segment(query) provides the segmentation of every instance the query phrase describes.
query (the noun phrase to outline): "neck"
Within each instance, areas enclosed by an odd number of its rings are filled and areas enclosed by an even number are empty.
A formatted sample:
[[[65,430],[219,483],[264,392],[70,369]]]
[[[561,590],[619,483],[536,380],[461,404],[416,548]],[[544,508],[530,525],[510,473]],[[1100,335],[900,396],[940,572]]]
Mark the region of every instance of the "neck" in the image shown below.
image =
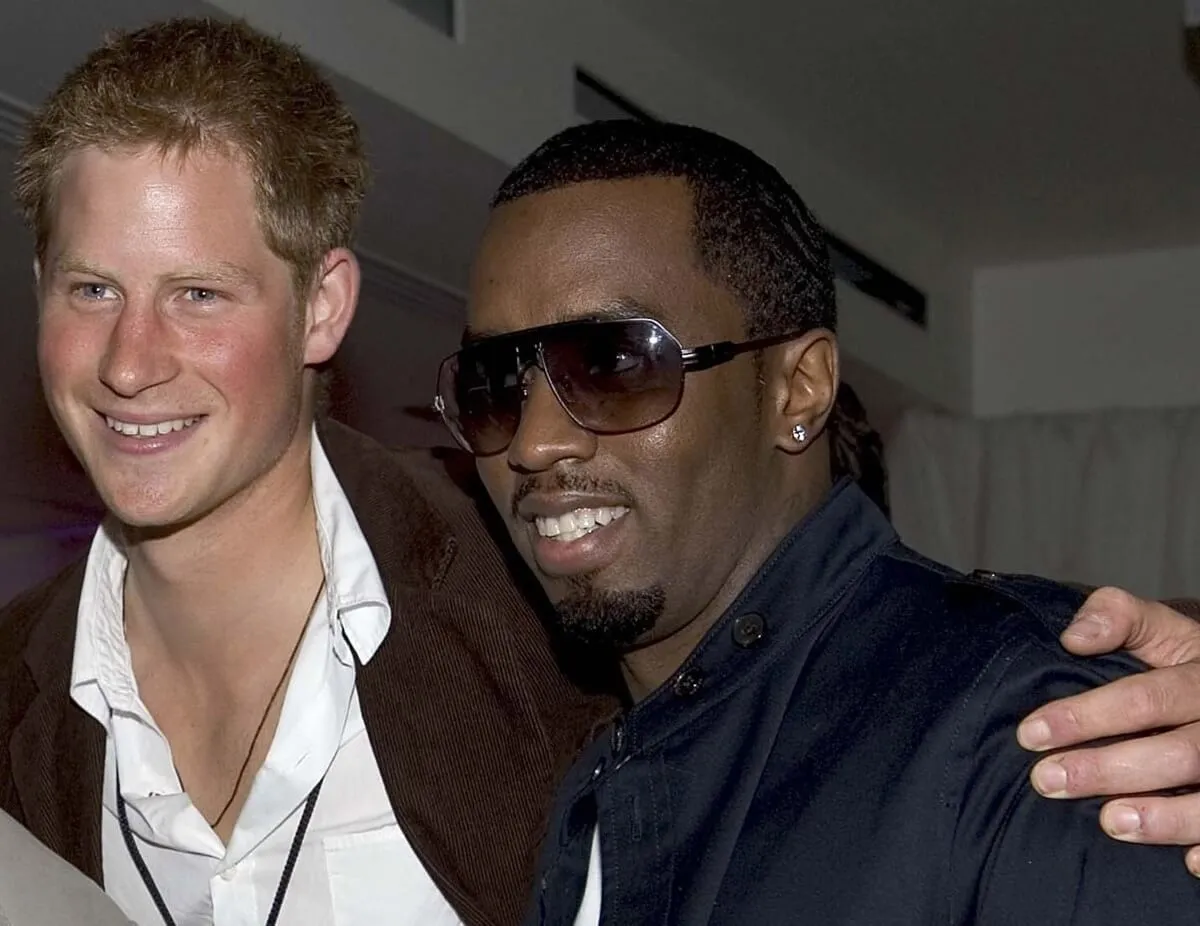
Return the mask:
[[[621,671],[630,699],[635,703],[641,702],[675,675],[719,617],[717,612],[710,616],[706,610],[675,633],[659,641],[626,652],[621,659]]]
[[[695,602],[681,614],[664,614],[658,625],[667,629],[666,633],[658,632],[654,638],[624,653],[621,660],[622,674],[632,700],[636,703],[648,697],[676,674],[709,632],[758,574],[766,561],[783,540],[805,516],[821,503],[831,486],[824,447],[814,447],[820,454],[814,464],[820,468],[802,478],[780,480],[777,490],[766,494],[771,501],[759,507],[760,516],[749,521],[758,527],[751,537],[730,542],[731,548],[741,551],[718,589],[696,609]]]
[[[125,594],[126,632],[136,663],[170,663],[183,673],[212,682],[258,674],[246,669],[262,658],[262,654],[292,643],[308,613],[303,614],[323,577],[312,492],[309,438],[307,430],[271,470],[249,488],[197,521],[167,534],[123,529],[128,559]]]

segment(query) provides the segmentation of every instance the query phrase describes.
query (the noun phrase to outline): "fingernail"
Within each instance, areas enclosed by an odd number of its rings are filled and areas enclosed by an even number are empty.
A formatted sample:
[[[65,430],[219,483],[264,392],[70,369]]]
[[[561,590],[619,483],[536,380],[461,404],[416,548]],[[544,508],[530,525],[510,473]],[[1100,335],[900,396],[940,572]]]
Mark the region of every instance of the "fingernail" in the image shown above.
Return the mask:
[[[1045,748],[1051,742],[1051,730],[1049,724],[1043,719],[1039,717],[1024,721],[1018,728],[1018,742],[1023,748],[1034,750]]]
[[[1038,792],[1046,797],[1059,797],[1066,796],[1068,778],[1066,770],[1061,764],[1055,761],[1045,761],[1035,766],[1032,773],[1033,783]]]
[[[1126,805],[1115,805],[1109,809],[1105,815],[1106,829],[1113,837],[1121,837],[1134,835],[1141,831],[1141,817],[1139,812],[1133,807]]]
[[[1200,877],[1200,852],[1195,847],[1186,854],[1186,863],[1189,871],[1193,876]]]
[[[1107,623],[1105,619],[1095,614],[1089,614],[1076,619],[1064,632],[1064,636],[1072,638],[1079,642],[1088,643],[1098,639],[1106,629]]]

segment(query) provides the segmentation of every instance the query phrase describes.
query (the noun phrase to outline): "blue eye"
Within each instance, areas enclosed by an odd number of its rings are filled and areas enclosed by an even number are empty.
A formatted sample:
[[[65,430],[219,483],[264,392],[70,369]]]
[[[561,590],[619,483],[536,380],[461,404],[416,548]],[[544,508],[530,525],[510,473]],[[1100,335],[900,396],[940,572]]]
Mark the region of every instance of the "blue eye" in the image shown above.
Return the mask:
[[[112,286],[101,283],[89,282],[78,284],[72,288],[74,294],[88,301],[100,301],[115,298],[116,294]]]
[[[191,287],[186,290],[186,298],[190,301],[200,304],[206,305],[215,302],[220,298],[220,294],[215,290],[199,287]]]

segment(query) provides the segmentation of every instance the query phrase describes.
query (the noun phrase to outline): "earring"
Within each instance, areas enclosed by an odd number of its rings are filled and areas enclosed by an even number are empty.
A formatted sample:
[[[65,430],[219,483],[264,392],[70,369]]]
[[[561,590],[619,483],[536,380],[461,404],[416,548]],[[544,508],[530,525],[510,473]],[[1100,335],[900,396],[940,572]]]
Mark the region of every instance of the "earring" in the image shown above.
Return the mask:
[[[808,436],[807,431],[803,424],[796,424],[793,428],[791,433],[794,440],[797,444],[802,444],[806,441]]]

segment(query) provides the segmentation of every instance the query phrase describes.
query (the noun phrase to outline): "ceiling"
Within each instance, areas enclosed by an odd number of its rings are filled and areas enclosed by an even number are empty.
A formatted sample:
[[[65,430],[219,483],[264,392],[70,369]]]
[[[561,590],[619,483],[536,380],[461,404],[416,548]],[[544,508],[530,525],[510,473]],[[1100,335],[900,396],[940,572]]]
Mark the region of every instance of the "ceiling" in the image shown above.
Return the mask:
[[[859,173],[959,246],[968,260],[983,264],[1190,244],[1200,241],[1200,90],[1187,74],[1183,50],[1183,0],[903,0],[607,0],[658,38],[791,124],[812,147]]]
[[[1181,0],[1012,0],[966,3],[956,0],[738,0],[595,0],[613,4],[657,37],[802,132],[806,144],[861,175],[954,243],[969,262],[983,264],[1200,243],[1200,92],[1184,65]],[[365,125],[382,177],[365,215],[364,240],[378,239],[385,252],[404,253],[410,266],[458,287],[482,217],[484,198],[503,172],[503,165],[351,84],[340,84]],[[0,5],[0,32],[30,38],[9,44],[0,60],[0,94],[35,103],[109,28],[133,25],[174,13],[221,14],[198,0],[109,0],[80,4],[65,0],[12,0]]]

